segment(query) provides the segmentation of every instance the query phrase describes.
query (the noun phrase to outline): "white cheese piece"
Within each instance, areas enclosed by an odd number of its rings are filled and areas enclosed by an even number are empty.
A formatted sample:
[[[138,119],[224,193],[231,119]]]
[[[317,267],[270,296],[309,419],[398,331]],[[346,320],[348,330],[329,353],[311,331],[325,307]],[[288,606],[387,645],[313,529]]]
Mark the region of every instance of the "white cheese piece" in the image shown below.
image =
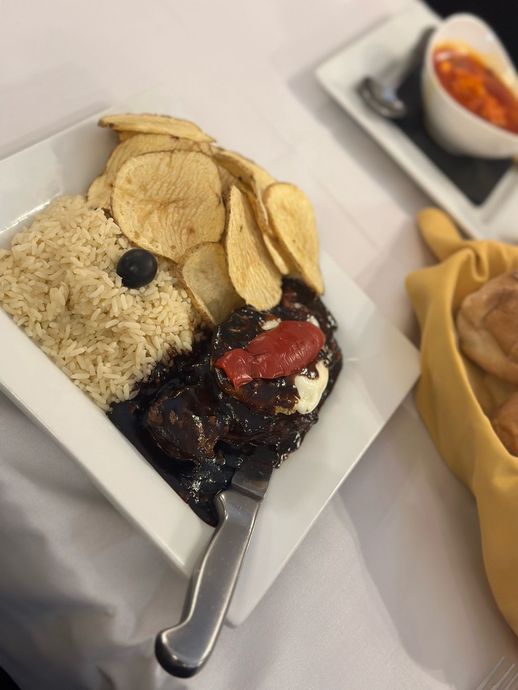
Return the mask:
[[[261,326],[262,330],[269,331],[269,330],[273,330],[275,328],[280,324],[281,320],[279,319],[274,318],[274,319],[265,320],[262,324]]]
[[[310,378],[306,376],[300,375],[295,376],[294,383],[297,389],[299,399],[293,410],[302,414],[306,414],[312,412],[316,408],[320,401],[323,393],[327,385],[329,377],[329,371],[323,361],[319,361],[316,365],[316,369],[318,373],[318,378]]]

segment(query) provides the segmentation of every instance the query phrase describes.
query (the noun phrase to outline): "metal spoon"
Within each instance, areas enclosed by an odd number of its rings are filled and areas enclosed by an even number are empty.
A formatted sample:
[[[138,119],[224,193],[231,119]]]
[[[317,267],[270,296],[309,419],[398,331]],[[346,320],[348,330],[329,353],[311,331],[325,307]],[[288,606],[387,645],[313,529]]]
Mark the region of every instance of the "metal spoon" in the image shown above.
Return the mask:
[[[394,83],[387,83],[370,76],[365,77],[360,83],[358,87],[359,94],[368,107],[381,116],[388,119],[401,119],[407,116],[407,108],[405,104],[397,95],[398,90],[407,77],[421,61],[430,37],[434,30],[434,26],[424,30],[412,50],[408,58]]]

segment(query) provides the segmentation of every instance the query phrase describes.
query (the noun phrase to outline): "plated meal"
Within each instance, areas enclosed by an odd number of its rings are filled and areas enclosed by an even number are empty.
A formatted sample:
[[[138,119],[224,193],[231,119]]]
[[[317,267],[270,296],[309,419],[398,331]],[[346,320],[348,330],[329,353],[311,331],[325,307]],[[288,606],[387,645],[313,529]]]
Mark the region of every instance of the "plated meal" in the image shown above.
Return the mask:
[[[229,483],[234,469],[252,455],[277,465],[300,445],[339,374],[342,358],[333,334],[337,325],[319,297],[323,291],[316,226],[310,202],[296,186],[275,181],[266,171],[244,157],[216,146],[211,138],[191,122],[158,115],[114,115],[103,118],[99,124],[117,130],[120,139],[103,172],[91,184],[86,197],[58,197],[13,237],[10,249],[0,251],[0,305],[87,396],[99,406],[206,522],[216,523],[210,498]]]

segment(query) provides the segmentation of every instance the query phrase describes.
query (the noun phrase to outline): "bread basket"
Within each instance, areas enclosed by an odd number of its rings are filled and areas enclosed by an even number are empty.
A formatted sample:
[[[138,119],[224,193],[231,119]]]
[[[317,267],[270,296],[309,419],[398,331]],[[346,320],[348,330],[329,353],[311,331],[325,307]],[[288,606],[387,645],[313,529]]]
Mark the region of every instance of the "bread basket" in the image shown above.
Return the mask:
[[[488,579],[498,606],[514,632],[518,635],[518,458],[508,453],[493,429],[487,416],[518,387],[506,383],[485,372],[462,355],[458,347],[455,318],[464,297],[482,287],[488,280],[518,267],[518,247],[493,241],[464,241],[450,219],[438,209],[427,209],[419,213],[418,222],[424,239],[440,263],[408,275],[406,286],[420,325],[421,333],[421,375],[416,396],[419,412],[439,452],[452,471],[473,492],[479,516],[483,557]]]

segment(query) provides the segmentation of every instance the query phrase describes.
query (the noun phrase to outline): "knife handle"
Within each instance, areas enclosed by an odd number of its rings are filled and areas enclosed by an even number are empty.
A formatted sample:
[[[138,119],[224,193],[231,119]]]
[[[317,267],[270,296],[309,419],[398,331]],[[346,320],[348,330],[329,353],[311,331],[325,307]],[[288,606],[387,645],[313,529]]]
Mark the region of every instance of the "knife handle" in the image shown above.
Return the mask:
[[[218,526],[206,552],[194,570],[187,595],[183,621],[176,626],[162,631],[157,636],[155,642],[155,654],[162,667],[171,675],[188,678],[198,672],[210,656],[222,626],[236,583],[244,555],[248,546],[260,502],[254,498],[230,488],[216,496],[215,503],[219,518]]]

